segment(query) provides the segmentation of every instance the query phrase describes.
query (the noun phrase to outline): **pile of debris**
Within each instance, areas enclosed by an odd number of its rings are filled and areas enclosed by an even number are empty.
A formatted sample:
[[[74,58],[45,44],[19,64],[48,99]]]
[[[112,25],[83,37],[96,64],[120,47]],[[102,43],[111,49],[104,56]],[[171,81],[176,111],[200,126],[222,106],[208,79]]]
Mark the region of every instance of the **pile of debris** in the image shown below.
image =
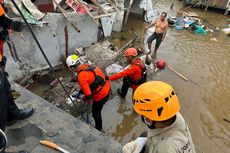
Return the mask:
[[[179,12],[178,12],[176,17],[173,16],[168,19],[169,24],[175,28],[177,30],[189,29],[190,30],[195,34],[207,35],[209,31],[210,32],[219,31],[219,28],[213,27],[213,26],[208,24],[205,20],[200,17],[199,16],[199,15],[195,13]]]

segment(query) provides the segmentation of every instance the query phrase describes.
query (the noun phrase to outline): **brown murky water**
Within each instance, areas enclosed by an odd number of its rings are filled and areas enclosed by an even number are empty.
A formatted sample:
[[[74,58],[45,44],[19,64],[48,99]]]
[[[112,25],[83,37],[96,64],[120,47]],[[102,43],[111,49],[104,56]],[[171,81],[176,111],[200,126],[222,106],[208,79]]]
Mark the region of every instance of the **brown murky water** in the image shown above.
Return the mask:
[[[157,54],[157,58],[164,59],[169,64],[189,79],[189,81],[185,81],[173,72],[166,68],[155,76],[151,76],[151,80],[162,80],[172,85],[178,93],[181,104],[181,112],[188,123],[190,128],[195,146],[198,153],[230,153],[230,123],[225,121],[224,119],[230,120],[230,93],[229,95],[230,87],[230,59],[230,39],[220,32],[205,36],[195,35],[185,30],[181,31],[177,31],[173,28],[169,28],[168,33],[164,41],[160,47]],[[145,126],[141,121],[139,116],[133,111],[131,99],[131,89],[130,92],[126,99],[121,99],[117,96],[116,96],[104,106],[102,114],[103,118],[103,127],[107,134],[123,144],[138,137],[140,133],[146,130]],[[122,33],[114,33],[110,39],[118,48],[122,46],[132,38],[134,34],[132,31],[133,28],[140,36],[144,36],[144,24],[142,19],[130,18],[124,32]],[[188,11],[195,12],[201,16],[214,26],[220,28],[227,27],[227,17],[223,16],[223,13],[210,11],[205,13],[203,10],[195,9],[185,9]],[[154,9],[160,12],[163,10],[168,12],[169,15],[175,15],[177,11],[182,9],[181,2],[174,0],[174,8],[171,10],[169,9],[172,1],[168,0],[161,0],[154,3]],[[112,82],[113,94],[116,94],[116,89],[121,86],[121,82]],[[217,42],[211,40],[212,38],[216,38]]]
[[[168,33],[164,41],[160,47],[157,54],[157,58],[164,59],[169,64],[189,79],[189,81],[185,81],[167,68],[156,75],[151,77],[151,80],[162,80],[172,85],[178,93],[182,107],[181,111],[184,117],[187,121],[189,125],[197,152],[202,153],[226,153],[230,152],[230,123],[223,120],[225,119],[230,120],[230,103],[229,105],[230,96],[229,92],[230,88],[230,59],[230,38],[227,37],[220,32],[205,36],[195,35],[185,30],[181,31],[177,31],[173,28],[169,28]],[[137,114],[133,111],[132,106],[131,97],[127,97],[123,100],[116,96],[113,100],[108,103],[103,110],[104,129],[114,138],[123,144],[132,139],[134,139],[143,131],[147,129],[141,121]],[[128,41],[124,38],[133,38],[132,27],[140,35],[144,35],[144,24],[142,20],[130,18],[126,27],[126,31],[122,33],[115,33],[111,39],[111,41],[120,47]],[[227,27],[227,17],[222,15],[224,13],[211,11],[206,13],[202,10],[198,9],[185,9],[188,11],[195,12],[204,18],[210,25],[221,28]],[[162,1],[158,1],[153,8],[160,12],[163,10],[168,12],[169,15],[175,15],[177,11],[182,9],[181,3],[177,1],[173,1],[174,5],[173,11],[169,9],[172,1],[166,0]],[[211,40],[212,38],[216,38],[217,42]],[[117,83],[114,87],[119,86]]]

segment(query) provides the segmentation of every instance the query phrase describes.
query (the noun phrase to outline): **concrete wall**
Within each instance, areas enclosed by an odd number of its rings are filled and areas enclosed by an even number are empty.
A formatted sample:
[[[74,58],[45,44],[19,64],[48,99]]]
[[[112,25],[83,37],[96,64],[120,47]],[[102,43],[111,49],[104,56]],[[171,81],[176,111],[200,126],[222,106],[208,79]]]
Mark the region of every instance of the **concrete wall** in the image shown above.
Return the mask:
[[[44,17],[43,21],[48,21],[52,31],[56,34],[55,38],[53,35],[47,24],[44,24],[43,27],[32,26],[32,28],[45,53],[52,64],[56,64],[60,62],[61,55],[65,55],[65,39],[64,28],[67,24],[68,33],[69,37],[68,44],[69,54],[73,52],[73,49],[81,46],[84,47],[90,46],[93,43],[97,42],[98,31],[98,27],[88,15],[84,14],[69,13],[70,17],[75,21],[79,27],[81,31],[80,33],[77,33],[62,15],[62,14],[53,13],[49,13]],[[20,33],[13,33],[12,37],[16,47],[19,57],[23,62],[25,67],[30,70],[47,66],[46,62],[27,27],[25,27],[21,33],[24,37],[24,41],[20,36]],[[6,69],[15,80],[23,76],[24,70],[20,70],[19,64],[14,62],[10,54],[9,48],[5,42],[4,50],[7,58],[8,58],[7,65]]]

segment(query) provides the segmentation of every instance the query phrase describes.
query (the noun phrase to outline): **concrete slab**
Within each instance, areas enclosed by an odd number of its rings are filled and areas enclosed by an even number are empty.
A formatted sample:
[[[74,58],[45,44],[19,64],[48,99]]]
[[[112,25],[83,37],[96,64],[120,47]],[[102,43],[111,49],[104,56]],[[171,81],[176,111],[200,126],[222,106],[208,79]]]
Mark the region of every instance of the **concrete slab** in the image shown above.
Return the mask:
[[[91,127],[85,123],[62,110],[56,107],[34,94],[18,85],[14,83],[13,86],[15,90],[20,91],[21,97],[16,101],[17,105],[21,108],[32,107],[36,109],[34,115],[27,119],[18,122],[12,126],[7,128],[6,133],[9,140],[8,151],[17,151],[22,149],[26,149],[32,153],[43,153],[47,152],[52,153],[58,152],[57,151],[39,144],[39,140],[49,140],[58,144],[65,149],[72,153],[120,153],[122,148],[121,144],[104,134]]]

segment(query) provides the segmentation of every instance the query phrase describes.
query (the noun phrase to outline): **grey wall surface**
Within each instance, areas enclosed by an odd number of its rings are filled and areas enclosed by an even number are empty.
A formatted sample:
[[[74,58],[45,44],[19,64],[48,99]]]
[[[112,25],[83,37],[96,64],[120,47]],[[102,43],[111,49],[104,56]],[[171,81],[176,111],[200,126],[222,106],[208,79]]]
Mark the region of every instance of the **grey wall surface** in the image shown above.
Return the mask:
[[[74,48],[91,46],[90,45],[97,42],[98,31],[98,27],[94,22],[88,15],[84,14],[69,13],[69,15],[77,24],[81,31],[80,33],[77,33],[72,27],[68,21],[64,18],[62,14],[54,13],[49,13],[44,17],[43,21],[49,21],[50,28],[45,24],[41,27],[36,26],[32,26],[32,28],[45,53],[52,64],[56,64],[60,62],[61,55],[65,55],[65,38],[64,27],[67,25],[69,41],[68,39],[68,49],[70,55]],[[47,66],[47,64],[27,27],[25,27],[21,33],[13,32],[12,38],[15,44],[19,57],[23,62],[25,67],[30,70]],[[14,62],[10,54],[9,48],[5,42],[4,50],[5,54],[8,59],[6,68],[7,70],[14,79],[22,78],[25,74],[24,70],[20,70],[19,64]],[[55,38],[50,29],[56,34]],[[22,33],[24,41],[20,35]]]

